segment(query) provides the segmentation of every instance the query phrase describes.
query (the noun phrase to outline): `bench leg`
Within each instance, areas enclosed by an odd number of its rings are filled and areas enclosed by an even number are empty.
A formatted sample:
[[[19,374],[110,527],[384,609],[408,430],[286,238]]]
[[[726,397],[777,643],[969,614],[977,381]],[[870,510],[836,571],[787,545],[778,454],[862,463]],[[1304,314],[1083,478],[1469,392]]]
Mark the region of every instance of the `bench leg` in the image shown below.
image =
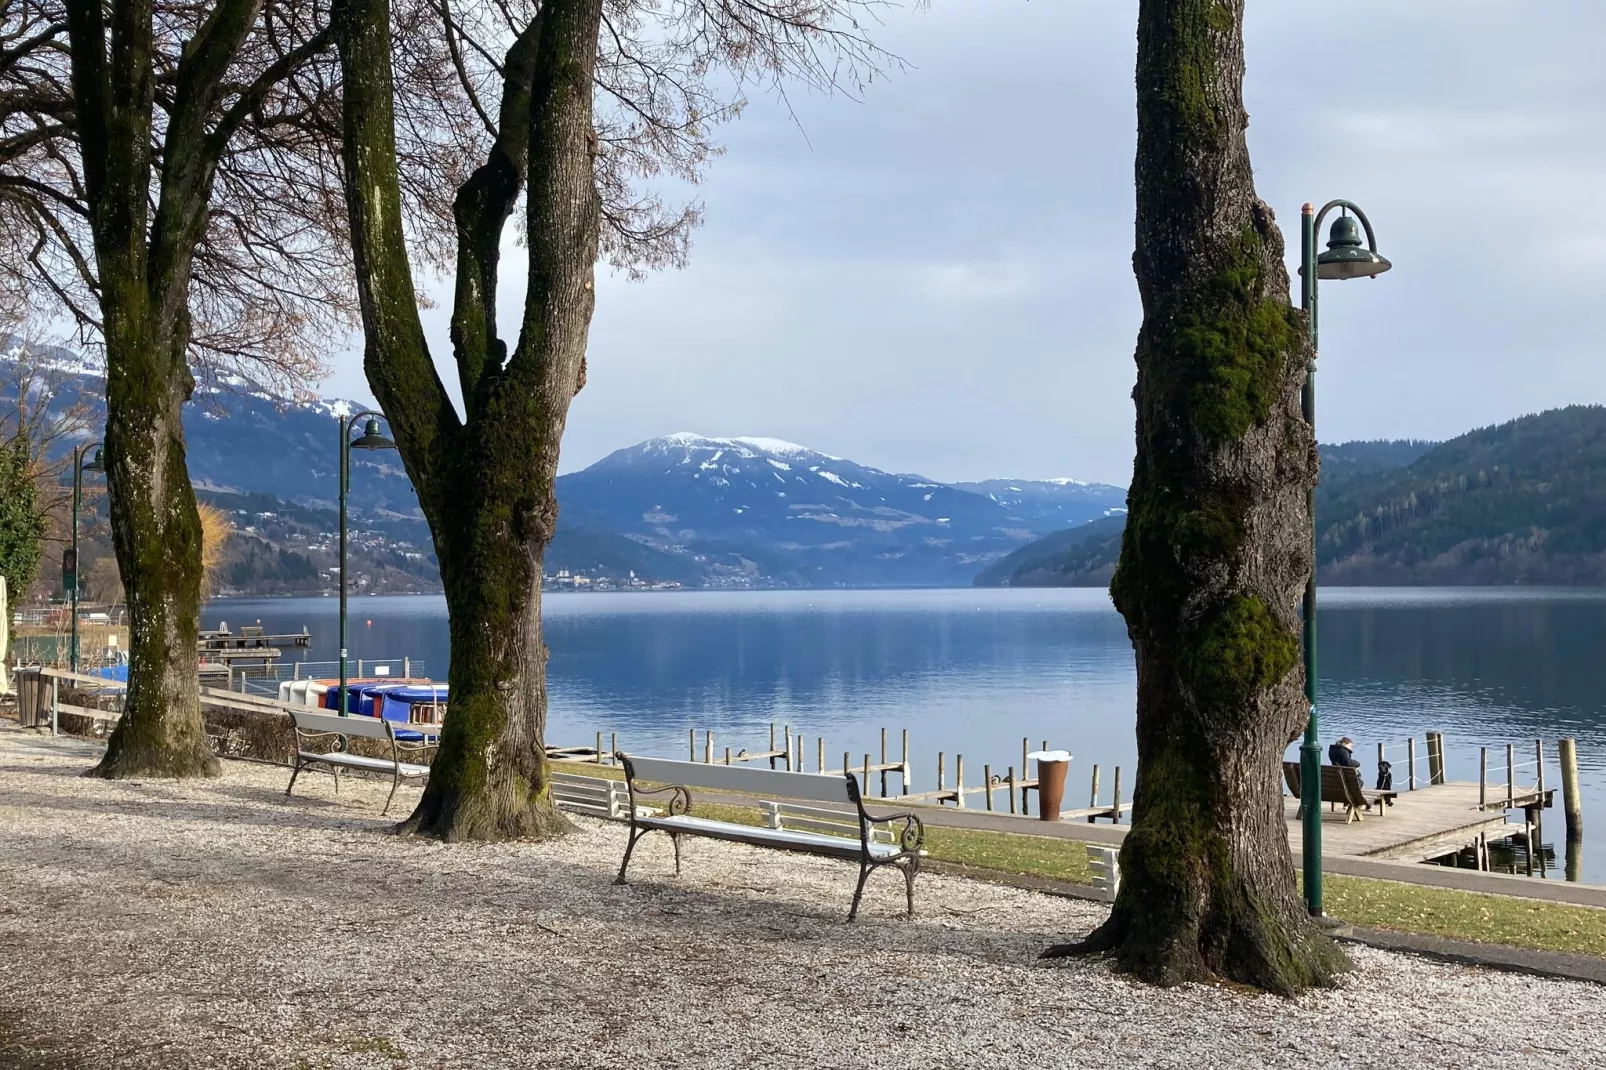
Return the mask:
[[[399,785],[399,768],[393,779],[393,785],[386,802],[382,810],[382,816],[388,813],[388,809],[392,802],[397,789]]]
[[[919,860],[917,856],[910,859],[903,868],[906,884],[907,908],[907,916],[911,918],[915,917],[914,894],[914,884],[919,868]]]
[[[338,794],[339,790],[339,778],[340,774],[338,765],[332,765],[331,768],[333,773],[335,794]]]
[[[677,877],[681,874],[681,850],[680,837],[678,833],[669,833],[673,845],[675,864],[675,873]]]
[[[636,841],[649,830],[639,830],[632,827],[627,845],[618,875],[614,883],[621,886],[626,884],[626,872]]]
[[[868,861],[861,861],[861,868],[848,919],[850,923],[854,921],[858,912],[862,896],[871,867]]]
[[[292,776],[285,793],[287,797],[290,796],[295,782],[303,766],[303,764],[298,756],[294,764]]]

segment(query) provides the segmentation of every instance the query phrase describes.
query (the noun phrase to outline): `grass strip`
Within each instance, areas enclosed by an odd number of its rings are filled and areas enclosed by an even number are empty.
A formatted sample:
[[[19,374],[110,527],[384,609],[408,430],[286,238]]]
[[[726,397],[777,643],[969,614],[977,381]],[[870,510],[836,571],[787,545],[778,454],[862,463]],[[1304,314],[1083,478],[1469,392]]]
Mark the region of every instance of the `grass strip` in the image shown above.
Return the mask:
[[[1606,910],[1385,880],[1327,875],[1323,884],[1327,912],[1356,925],[1537,950],[1606,956]],[[1078,884],[1092,884],[1084,841],[927,825],[925,844],[929,857],[978,869],[1048,878]],[[713,819],[753,825],[762,824],[762,814],[755,808],[709,802],[707,793],[696,794],[692,812]],[[883,808],[871,803],[872,812]]]

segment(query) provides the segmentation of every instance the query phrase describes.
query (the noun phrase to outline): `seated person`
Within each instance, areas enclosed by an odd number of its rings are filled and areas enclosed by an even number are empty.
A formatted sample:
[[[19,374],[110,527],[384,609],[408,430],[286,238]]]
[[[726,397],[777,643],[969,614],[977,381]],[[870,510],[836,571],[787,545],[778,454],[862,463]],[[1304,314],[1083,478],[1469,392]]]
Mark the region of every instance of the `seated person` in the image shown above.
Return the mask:
[[[1330,746],[1328,754],[1330,765],[1342,767],[1360,768],[1360,762],[1354,758],[1352,750],[1353,740],[1348,737],[1343,737],[1337,742]]]

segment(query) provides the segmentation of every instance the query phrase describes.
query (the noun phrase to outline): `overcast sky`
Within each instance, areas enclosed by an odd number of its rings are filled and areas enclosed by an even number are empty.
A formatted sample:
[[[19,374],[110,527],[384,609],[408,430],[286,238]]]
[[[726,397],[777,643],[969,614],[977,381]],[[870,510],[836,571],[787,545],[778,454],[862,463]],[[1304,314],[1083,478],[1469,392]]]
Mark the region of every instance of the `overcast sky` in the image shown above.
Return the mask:
[[[862,101],[793,95],[802,130],[764,98],[721,134],[728,150],[698,192],[708,211],[688,268],[635,284],[601,271],[585,389],[575,401],[564,446],[565,471],[648,437],[676,431],[781,437],[878,467],[949,480],[1067,476],[1125,484],[1132,460],[1132,348],[1141,315],[1132,274],[1135,0],[934,0],[927,11],[889,11],[877,41],[909,61],[909,69],[871,87]],[[1606,218],[1598,196],[1606,166],[1606,4],[1593,0],[1516,4],[1491,0],[1353,0],[1339,7],[1249,0],[1247,101],[1258,192],[1275,210],[1297,260],[1299,205],[1344,196],[1365,208],[1395,269],[1378,280],[1323,284],[1320,439],[1438,438],[1569,402],[1606,402]],[[329,392],[367,397],[356,353],[337,360]],[[507,272],[504,323],[516,323],[522,272]],[[432,343],[445,355],[445,310],[431,314]]]

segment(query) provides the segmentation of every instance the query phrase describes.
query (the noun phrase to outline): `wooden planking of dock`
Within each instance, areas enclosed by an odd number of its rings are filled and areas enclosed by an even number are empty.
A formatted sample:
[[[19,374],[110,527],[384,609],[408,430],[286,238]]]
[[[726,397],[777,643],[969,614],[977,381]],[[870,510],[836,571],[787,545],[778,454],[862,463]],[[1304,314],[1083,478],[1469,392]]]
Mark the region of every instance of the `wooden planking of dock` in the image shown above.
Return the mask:
[[[1480,784],[1454,781],[1399,792],[1394,806],[1366,811],[1361,822],[1346,823],[1343,809],[1330,810],[1324,803],[1322,837],[1325,854],[1419,862],[1449,854],[1471,844],[1483,833],[1494,839],[1523,829],[1521,824],[1507,824],[1505,792],[1490,800],[1487,809],[1480,807]],[[1525,789],[1514,794],[1513,808],[1519,810],[1551,807],[1554,789]],[[1284,797],[1290,847],[1297,851],[1301,846],[1301,826],[1296,814],[1299,801]]]

